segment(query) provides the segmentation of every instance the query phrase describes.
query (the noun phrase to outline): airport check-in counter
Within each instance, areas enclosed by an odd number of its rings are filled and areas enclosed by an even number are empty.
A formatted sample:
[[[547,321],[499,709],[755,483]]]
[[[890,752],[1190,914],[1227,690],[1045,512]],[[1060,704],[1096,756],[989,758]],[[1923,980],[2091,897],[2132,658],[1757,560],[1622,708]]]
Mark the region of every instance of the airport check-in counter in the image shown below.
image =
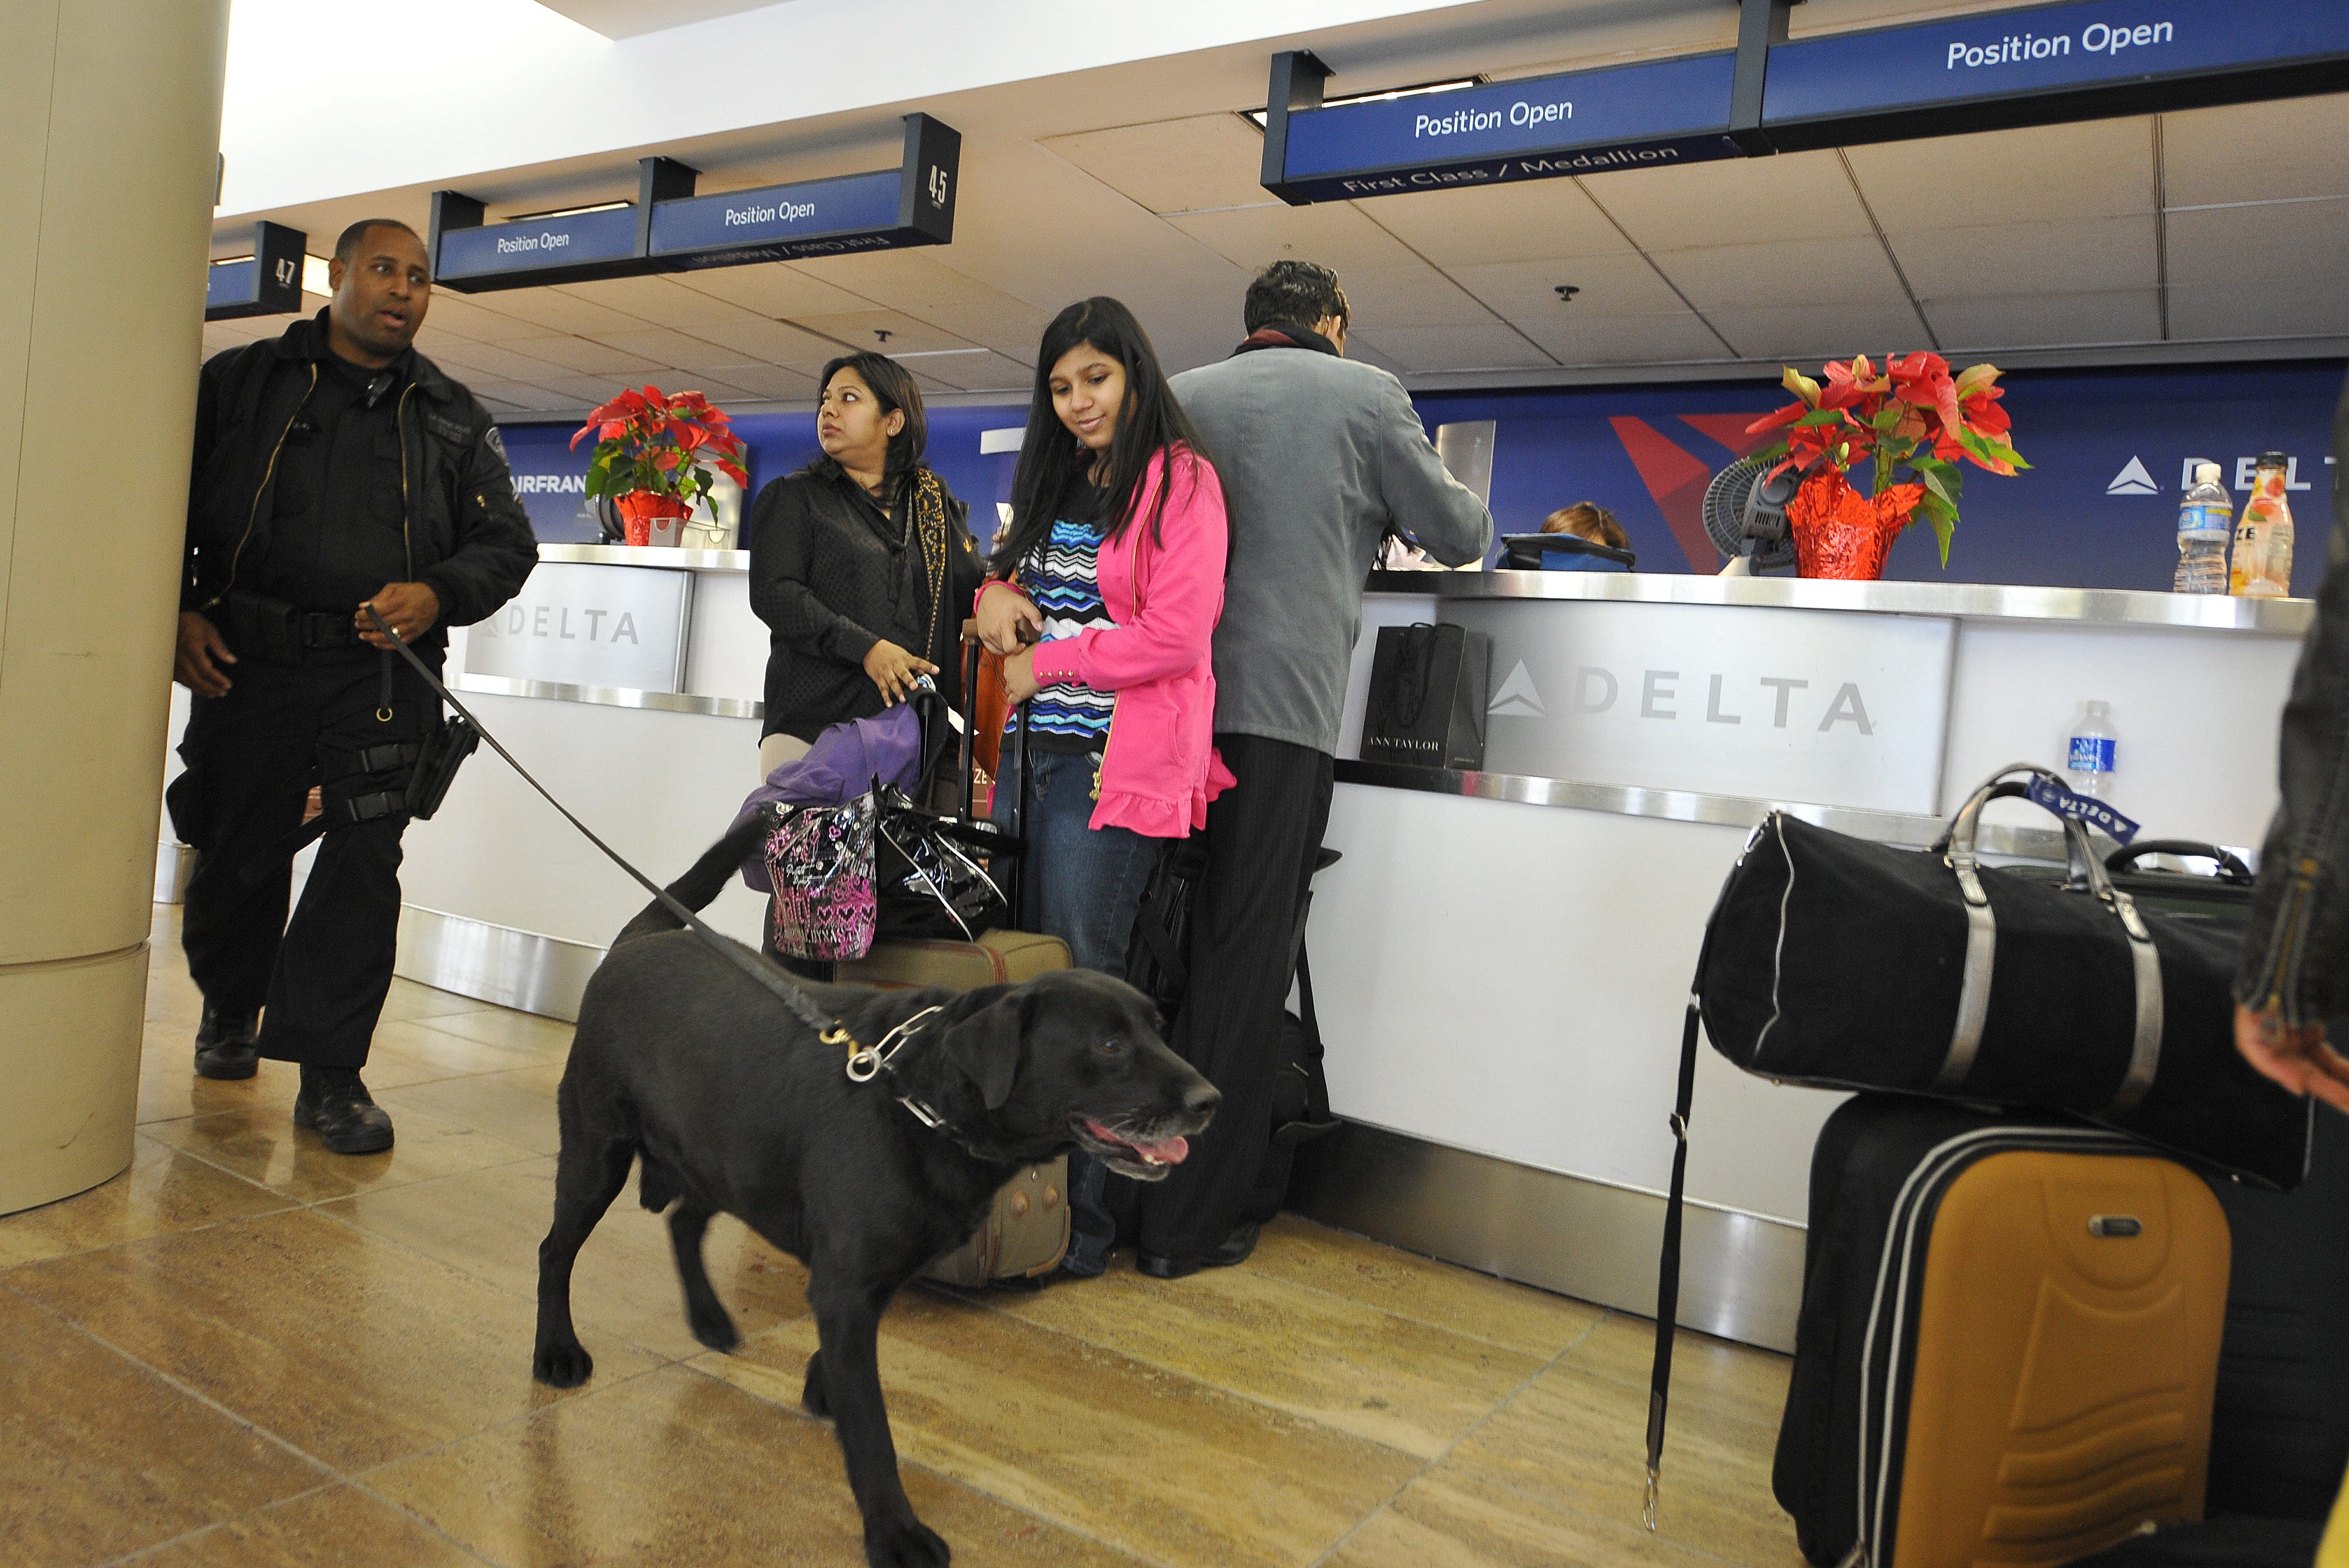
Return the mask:
[[[1506,572],[1377,574],[1364,605],[1328,840],[1344,857],[1318,879],[1309,941],[1334,1108],[1350,1125],[1301,1152],[1292,1200],[1309,1214],[1433,1254],[1630,1311],[1651,1311],[1681,1019],[1707,912],[1751,829],[1775,803],[1843,832],[1922,847],[1976,783],[2013,761],[2055,763],[2083,700],[2107,700],[2120,740],[2115,804],[2152,833],[2256,850],[2274,804],[2278,722],[2309,603],[1940,583],[1839,583],[1665,575]],[[748,607],[746,552],[549,545],[524,591],[492,621],[451,634],[450,683],[525,765],[596,831],[659,881],[675,877],[722,831],[754,783],[768,634]],[[485,747],[468,763],[438,817],[408,834],[399,972],[415,981],[567,1018],[604,948],[647,898]],[[1682,1321],[1741,1341],[1790,1347],[1799,1292],[1809,1145],[1839,1096],[1748,1078],[1706,1050],[1692,1118]],[[1473,774],[1365,763],[1354,759],[1378,628],[1452,620],[1493,638],[1485,769]],[[1986,849],[2060,859],[2053,819],[2011,801],[1992,808]],[[765,903],[736,882],[710,911],[721,929],[755,941]]]

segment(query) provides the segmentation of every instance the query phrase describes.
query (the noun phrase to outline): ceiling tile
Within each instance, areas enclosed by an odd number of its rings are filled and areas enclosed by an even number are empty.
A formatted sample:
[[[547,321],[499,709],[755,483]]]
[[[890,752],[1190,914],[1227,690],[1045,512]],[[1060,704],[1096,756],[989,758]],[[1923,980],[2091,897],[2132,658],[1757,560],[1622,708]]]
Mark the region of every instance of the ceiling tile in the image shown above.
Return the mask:
[[[740,306],[702,291],[669,275],[601,280],[557,286],[558,292],[650,322],[688,332],[704,325],[722,324],[744,315],[758,315]],[[697,278],[708,275],[707,272],[685,275]]]
[[[2159,294],[2147,287],[2116,291],[2016,296],[1924,298],[1920,304],[1940,341],[1951,351],[2157,342],[2160,339]]]
[[[2335,280],[2315,288],[2286,290],[2202,286],[2174,286],[2169,292],[2172,340],[2298,337],[2322,336],[2349,336],[2349,292]]]
[[[1278,259],[1310,260],[1337,270],[1342,282],[1350,270],[1407,267],[1420,259],[1391,234],[1349,205],[1333,203],[1302,207],[1278,205],[1182,216],[1165,221],[1253,274]]]
[[[2165,200],[2172,207],[2296,197],[2349,195],[2349,93],[2175,112],[2163,117]]]
[[[1054,314],[953,269],[951,248],[894,251],[802,264],[813,276],[829,277],[836,268],[839,281],[869,300],[996,350],[1023,363],[1032,358],[1043,330]]]
[[[782,262],[743,266],[699,269],[678,276],[679,286],[736,305],[769,319],[858,310],[869,304],[866,298]]]
[[[538,332],[581,333],[629,330],[647,325],[642,318],[604,306],[555,287],[523,287],[497,291],[488,297],[494,302],[485,307],[498,314],[537,324]],[[491,340],[486,332],[470,331],[466,335]]]
[[[1889,233],[1887,239],[1917,297],[2056,296],[2156,287],[2159,268],[2155,220],[2150,213]]]
[[[1873,234],[1873,228],[1834,151],[1820,151],[1755,159],[1733,159],[1673,168],[1634,170],[1589,178],[1582,182],[1589,195],[1614,218],[1640,248],[1651,252],[1738,243],[1762,243]]]
[[[1434,264],[1445,267],[1633,253],[1634,248],[1575,180],[1561,178],[1519,182],[1484,189],[1457,189],[1378,198],[1355,202],[1356,207]]]
[[[887,354],[916,353],[977,347],[967,340],[898,311],[868,310],[855,313],[797,318],[794,324],[809,331],[860,349]]]
[[[1491,324],[1495,312],[1470,292],[1432,266],[1417,265],[1401,268],[1360,269],[1343,273],[1340,283],[1348,297],[1352,321],[1367,327],[1392,328],[1453,326],[1475,327]]]
[[[1105,292],[1123,299],[1146,325],[1171,366],[1190,351],[1220,356],[1239,336],[1239,302],[1250,274],[1203,244],[1103,187],[1097,180],[1034,143],[965,136],[963,182],[955,243],[940,258],[956,272],[1050,315],[1077,299]]]
[[[1862,352],[1879,357],[1929,347],[1924,326],[1914,308],[1904,302],[1897,305],[1806,305],[1707,311],[1707,318],[1737,351],[1737,358],[1790,361],[1810,368],[1827,359],[1843,359]]]
[[[2234,287],[2249,293],[2264,288],[2311,294],[2344,292],[2344,256],[2349,256],[2349,197],[2262,207],[2172,212],[2167,217],[2168,278],[2172,286]]]
[[[1454,281],[1504,317],[1532,332],[1534,323],[1571,323],[1597,317],[1686,313],[1685,303],[1643,255],[1589,256],[1560,261],[1525,261],[1449,269]],[[1570,302],[1561,301],[1555,290],[1562,284],[1579,289]]]
[[[542,376],[564,373],[565,369],[546,359],[517,352],[512,343],[490,344],[465,342],[455,348],[451,363],[460,363],[486,379],[536,384]],[[572,341],[567,339],[540,338],[525,341]],[[429,345],[424,348],[428,357],[434,357],[434,350]]]
[[[1260,184],[1264,137],[1255,125],[1234,112],[1215,114],[1043,139],[1040,144],[1146,209],[1155,213],[1277,202]]]
[[[764,362],[812,375],[824,363],[848,350],[842,344],[787,323],[755,319],[727,326],[714,339],[734,364]]]
[[[574,373],[636,378],[654,373],[661,368],[658,362],[580,337],[549,337],[517,340],[509,346],[512,350]],[[519,378],[539,382],[537,377]]]
[[[995,351],[983,349],[976,352],[956,352],[940,355],[893,356],[919,376],[950,384],[957,389],[978,391],[1017,391],[1024,397],[1032,389],[1034,373],[1028,366]]]
[[[765,400],[783,401],[803,400],[812,402],[819,393],[814,376],[771,365],[747,363],[717,368],[716,379],[744,389]]]
[[[1846,151],[1859,187],[1878,223],[1889,233],[2151,213],[2155,205],[2152,121],[2142,117],[2031,128],[1850,148]]]
[[[1732,357],[1721,339],[1693,314],[1682,308],[1675,314],[1635,317],[1589,317],[1558,321],[1525,328],[1542,348],[1563,366],[1664,364],[1723,360]]]
[[[1906,296],[1882,244],[1871,234],[1683,249],[1651,254],[1656,264],[1698,310],[1711,316],[1719,308],[1845,305],[1862,306],[1899,303],[1906,309]]]
[[[615,376],[596,374],[579,374],[559,371],[529,382],[547,392],[567,395],[579,406],[591,408],[605,402],[640,381]]]
[[[1366,333],[1365,337],[1384,354],[1412,371],[1427,372],[1497,369],[1549,368],[1554,362],[1523,336],[1504,323],[1495,322],[1481,327],[1406,327]]]
[[[469,389],[497,411],[500,405],[530,412],[543,412],[583,410],[595,405],[591,402],[570,393],[554,391],[534,386],[510,382],[484,382],[469,385]]]
[[[499,342],[524,337],[543,336],[549,330],[545,326],[506,312],[492,302],[507,300],[525,291],[512,291],[484,296],[464,296],[446,288],[436,288],[427,307],[427,331],[438,326],[465,337],[480,341]]]
[[[740,351],[711,340],[663,327],[598,335],[595,341],[645,360],[669,367],[686,367],[738,362],[743,358]]]

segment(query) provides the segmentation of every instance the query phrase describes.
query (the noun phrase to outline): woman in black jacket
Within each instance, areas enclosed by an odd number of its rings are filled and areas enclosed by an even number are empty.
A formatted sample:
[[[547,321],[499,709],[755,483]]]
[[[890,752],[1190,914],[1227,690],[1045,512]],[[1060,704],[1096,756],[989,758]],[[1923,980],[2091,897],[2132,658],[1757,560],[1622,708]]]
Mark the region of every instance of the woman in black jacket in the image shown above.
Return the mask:
[[[750,585],[753,610],[771,629],[761,759],[761,775],[798,755],[826,726],[878,713],[908,696],[917,677],[949,671],[938,683],[951,699],[958,691],[959,639],[984,568],[966,527],[967,508],[921,461],[927,433],[919,389],[909,372],[885,356],[860,352],[833,360],[823,368],[817,430],[823,457],[760,491],[751,514]]]

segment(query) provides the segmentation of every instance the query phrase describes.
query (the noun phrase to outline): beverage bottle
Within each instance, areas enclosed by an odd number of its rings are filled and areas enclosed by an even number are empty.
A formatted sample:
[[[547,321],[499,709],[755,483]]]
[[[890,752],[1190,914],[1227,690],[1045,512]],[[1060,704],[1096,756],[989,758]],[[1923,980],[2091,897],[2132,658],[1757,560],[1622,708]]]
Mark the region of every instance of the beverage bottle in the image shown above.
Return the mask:
[[[2230,592],[2244,597],[2285,597],[2290,593],[2293,536],[2293,526],[2286,498],[2287,460],[2284,453],[2273,451],[2261,454],[2256,462],[2253,487],[2236,526],[2233,564],[2230,575]]]
[[[2193,470],[2193,482],[2180,503],[2178,529],[2178,561],[2173,585],[2176,593],[2220,594],[2229,591],[2228,543],[2232,532],[2232,509],[2230,496],[2220,482],[2220,464],[2199,461]]]
[[[2082,717],[2074,725],[2068,741],[2065,768],[2069,786],[2076,794],[2110,801],[2116,762],[2116,738],[2111,723],[2109,703],[2099,699],[2085,701]]]

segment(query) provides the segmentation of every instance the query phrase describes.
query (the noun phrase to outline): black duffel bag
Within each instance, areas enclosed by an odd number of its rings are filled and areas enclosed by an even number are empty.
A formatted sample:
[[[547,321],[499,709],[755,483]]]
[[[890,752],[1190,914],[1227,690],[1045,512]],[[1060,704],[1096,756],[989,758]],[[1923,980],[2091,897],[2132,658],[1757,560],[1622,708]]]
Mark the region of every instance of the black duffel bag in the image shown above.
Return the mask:
[[[2240,939],[2221,927],[2141,909],[2091,851],[2085,826],[2064,816],[2072,886],[2060,887],[1982,865],[1975,846],[1981,813],[1990,799],[2023,793],[2011,774],[2054,774],[2018,763],[1974,792],[1935,849],[1920,852],[1860,841],[1775,812],[1758,828],[1725,884],[1709,925],[1695,992],[1713,1045],[1742,1068],[1776,1080],[2064,1111],[2280,1190],[2295,1187],[2306,1169],[2308,1106],[2257,1073],[2234,1050],[2230,989]]]

